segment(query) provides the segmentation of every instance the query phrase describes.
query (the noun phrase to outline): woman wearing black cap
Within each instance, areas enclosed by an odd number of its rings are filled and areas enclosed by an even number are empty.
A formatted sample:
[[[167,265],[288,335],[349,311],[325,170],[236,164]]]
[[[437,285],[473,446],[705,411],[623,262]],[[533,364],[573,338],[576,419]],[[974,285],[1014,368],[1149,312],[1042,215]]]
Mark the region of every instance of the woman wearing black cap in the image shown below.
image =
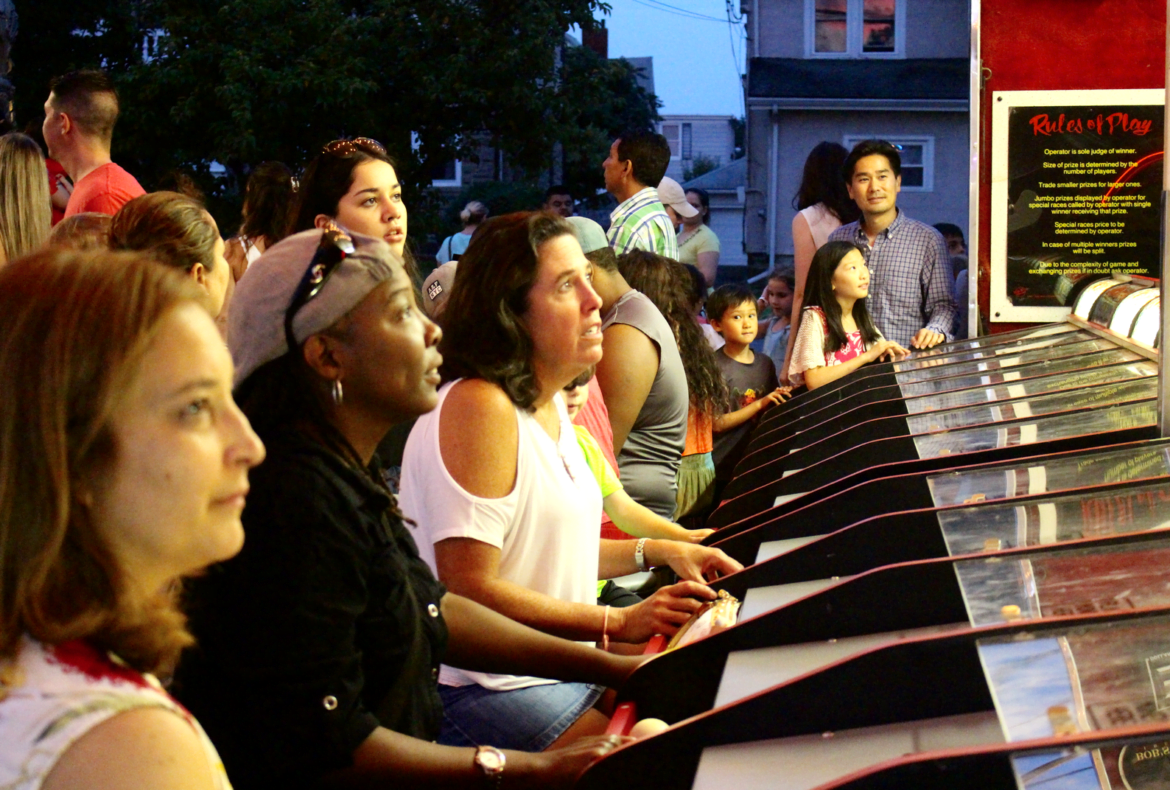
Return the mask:
[[[435,679],[441,661],[488,671],[532,672],[616,685],[639,661],[540,634],[445,590],[428,571],[378,470],[371,465],[374,449],[394,422],[426,412],[436,404],[440,330],[418,309],[403,264],[382,241],[329,229],[303,232],[278,243],[248,269],[239,284],[229,333],[241,405],[268,447],[268,461],[255,471],[244,519],[246,546],[235,560],[213,568],[192,590],[192,625],[201,642],[180,667],[177,690],[218,744],[235,787],[316,786],[337,780],[353,786],[434,784],[477,787],[506,771],[508,787],[569,785],[587,764],[614,747],[618,739],[595,738],[542,754],[505,753],[486,745],[462,749],[433,745],[442,715]]]

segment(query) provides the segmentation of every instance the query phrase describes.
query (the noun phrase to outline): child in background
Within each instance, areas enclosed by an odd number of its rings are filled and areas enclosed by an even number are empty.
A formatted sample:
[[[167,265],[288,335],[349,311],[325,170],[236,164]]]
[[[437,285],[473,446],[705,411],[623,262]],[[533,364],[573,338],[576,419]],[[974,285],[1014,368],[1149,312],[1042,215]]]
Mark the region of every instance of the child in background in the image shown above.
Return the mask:
[[[630,536],[698,543],[714,531],[709,529],[688,530],[656,514],[633,500],[624,490],[612,467],[605,458],[595,438],[582,426],[574,425],[579,445],[601,489],[604,511],[618,527]],[[564,388],[562,395],[571,421],[587,401],[589,394],[588,384],[594,372],[592,367]]]
[[[805,285],[805,305],[789,368],[789,378],[795,387],[805,383],[810,391],[840,378],[868,363],[884,358],[901,359],[909,355],[908,350],[882,336],[871,320],[865,302],[869,285],[869,272],[861,250],[850,241],[827,242],[815,252]]]
[[[707,299],[708,319],[713,327],[723,337],[724,345],[716,355],[717,364],[723,374],[730,395],[727,412],[714,418],[714,459],[717,489],[721,490],[732,477],[736,465],[744,453],[755,420],[762,411],[785,400],[791,388],[778,386],[776,371],[770,358],[762,354],[755,354],[749,346],[757,335],[757,307],[755,294],[744,284],[730,284],[716,289]]]
[[[785,361],[791,325],[791,315],[795,291],[795,276],[791,271],[783,272],[777,269],[770,274],[767,285],[757,309],[770,308],[772,315],[759,323],[757,340],[752,343],[753,349],[759,350],[771,359],[778,376],[786,370]]]

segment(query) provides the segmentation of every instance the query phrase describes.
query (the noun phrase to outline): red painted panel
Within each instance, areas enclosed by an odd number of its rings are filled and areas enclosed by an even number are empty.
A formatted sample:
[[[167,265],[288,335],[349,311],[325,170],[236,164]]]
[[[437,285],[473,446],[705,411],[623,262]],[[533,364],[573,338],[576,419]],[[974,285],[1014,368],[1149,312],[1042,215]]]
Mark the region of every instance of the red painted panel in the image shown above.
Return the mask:
[[[979,298],[980,314],[989,315],[991,187],[990,183],[991,141],[991,99],[993,91],[1036,90],[1159,89],[1164,87],[1166,19],[1166,0],[982,0],[981,43],[985,79],[981,103],[980,157]],[[1020,328],[1024,324],[990,323],[992,333]]]

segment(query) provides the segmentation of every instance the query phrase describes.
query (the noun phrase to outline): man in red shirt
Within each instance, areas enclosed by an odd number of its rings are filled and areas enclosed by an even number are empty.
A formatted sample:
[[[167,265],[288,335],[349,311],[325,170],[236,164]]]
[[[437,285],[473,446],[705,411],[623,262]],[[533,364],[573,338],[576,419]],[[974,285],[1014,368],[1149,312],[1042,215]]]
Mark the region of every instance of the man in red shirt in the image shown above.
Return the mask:
[[[128,201],[144,193],[143,189],[132,175],[111,161],[110,153],[113,130],[119,113],[118,100],[114,86],[105,73],[97,70],[82,70],[68,73],[52,80],[50,95],[45,105],[44,137],[51,157],[60,163],[73,181],[74,188],[65,210],[65,218],[88,211],[113,215]]]

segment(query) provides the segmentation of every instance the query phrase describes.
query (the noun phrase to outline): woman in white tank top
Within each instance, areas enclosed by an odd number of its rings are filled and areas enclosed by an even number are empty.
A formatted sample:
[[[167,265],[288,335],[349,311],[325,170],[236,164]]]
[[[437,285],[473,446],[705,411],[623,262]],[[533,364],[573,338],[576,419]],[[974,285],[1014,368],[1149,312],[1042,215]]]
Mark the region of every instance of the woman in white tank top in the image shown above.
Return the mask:
[[[721,553],[700,546],[669,541],[600,541],[597,528],[601,510],[601,492],[580,450],[559,393],[564,386],[601,358],[600,300],[590,284],[591,268],[568,223],[546,214],[512,214],[487,220],[462,259],[444,317],[444,378],[452,380],[442,389],[438,408],[418,420],[406,445],[400,497],[404,513],[418,524],[416,535],[421,553],[452,592],[467,596],[537,629],[574,640],[643,642],[655,633],[671,633],[714,593],[698,582],[684,582],[660,590],[652,601],[613,611],[596,604],[596,580],[637,572],[636,550],[645,556],[644,564],[671,564],[679,570],[720,563]],[[459,672],[445,667],[440,678],[446,718],[440,742],[455,745],[495,732],[492,720],[509,716],[510,696],[548,695],[538,748],[603,730],[608,717],[592,707],[597,689],[556,689],[545,679]]]

